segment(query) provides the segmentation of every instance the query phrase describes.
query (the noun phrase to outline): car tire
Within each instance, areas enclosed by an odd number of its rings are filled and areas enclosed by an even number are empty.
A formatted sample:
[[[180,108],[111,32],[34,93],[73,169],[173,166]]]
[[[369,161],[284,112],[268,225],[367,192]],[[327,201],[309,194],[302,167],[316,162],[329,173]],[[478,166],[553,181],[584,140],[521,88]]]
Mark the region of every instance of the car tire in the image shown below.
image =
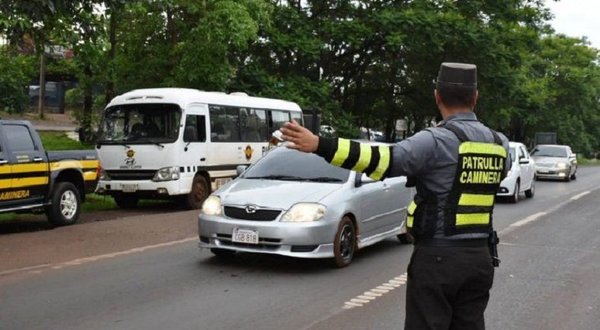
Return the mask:
[[[400,243],[403,244],[411,244],[412,242],[411,238],[410,238],[409,234],[406,233],[402,234],[396,235]]]
[[[229,258],[233,257],[236,253],[236,251],[232,250],[225,249],[219,248],[211,248],[210,251],[218,258],[226,259]]]
[[[60,226],[71,225],[75,223],[79,220],[81,209],[81,196],[79,191],[73,183],[69,182],[57,182],[51,197],[51,205],[46,208],[46,214],[50,223],[55,226]]]
[[[515,185],[514,191],[513,195],[509,197],[509,201],[512,203],[518,203],[519,199],[520,191],[520,183],[518,180]]]
[[[570,172],[571,172],[571,168],[570,167],[568,172],[569,174],[565,177],[564,181],[566,182],[570,182],[571,181],[571,177]]]
[[[577,176],[576,178],[577,169],[577,167],[574,172],[571,176],[571,178],[570,176],[571,180],[576,180]]]
[[[211,193],[210,186],[205,177],[201,175],[196,175],[193,180],[191,190],[189,194],[184,197],[184,206],[191,210],[196,209],[200,209],[203,203],[210,194]]]
[[[351,262],[357,246],[356,237],[356,230],[352,220],[348,216],[344,216],[339,224],[334,241],[334,263],[335,267],[340,268],[348,266]]]
[[[124,209],[129,209],[136,208],[137,205],[139,201],[139,197],[134,195],[124,194],[116,194],[118,195],[113,195],[113,198],[115,202],[119,208]]]
[[[536,178],[534,177],[531,183],[531,185],[529,189],[525,191],[525,196],[528,198],[532,198],[535,194],[535,186]]]

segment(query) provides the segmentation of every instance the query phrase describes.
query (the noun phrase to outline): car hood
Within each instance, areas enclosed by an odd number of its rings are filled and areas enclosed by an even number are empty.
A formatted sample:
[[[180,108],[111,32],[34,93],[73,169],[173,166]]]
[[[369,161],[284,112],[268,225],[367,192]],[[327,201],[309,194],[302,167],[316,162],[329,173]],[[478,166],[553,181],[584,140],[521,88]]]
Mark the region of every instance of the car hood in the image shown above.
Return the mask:
[[[303,202],[318,202],[328,195],[343,187],[344,183],[326,183],[306,182],[257,179],[244,179],[240,178],[214,193],[220,197],[223,205],[248,205],[250,204],[266,208],[271,208],[287,210],[296,203]]]
[[[553,166],[557,163],[560,162],[564,162],[568,160],[566,158],[558,157],[534,156],[533,156],[536,165],[541,166]]]

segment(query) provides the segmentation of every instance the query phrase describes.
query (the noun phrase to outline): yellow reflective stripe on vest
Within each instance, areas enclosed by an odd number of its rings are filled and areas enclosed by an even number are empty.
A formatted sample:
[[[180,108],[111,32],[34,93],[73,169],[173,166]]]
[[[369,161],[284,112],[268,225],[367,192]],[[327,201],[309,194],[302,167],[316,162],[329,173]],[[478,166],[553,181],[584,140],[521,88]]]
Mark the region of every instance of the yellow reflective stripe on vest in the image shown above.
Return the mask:
[[[488,225],[490,221],[490,213],[475,213],[469,214],[461,213],[456,215],[456,226],[473,225]]]
[[[494,200],[494,195],[472,194],[463,193],[460,197],[458,206],[481,206],[488,207],[493,206]]]
[[[414,213],[416,209],[417,205],[413,199],[409,205],[407,209],[407,226],[408,228],[412,228],[413,227],[414,217]]]
[[[474,142],[469,141],[461,143],[459,149],[459,153],[462,154],[468,153],[493,155],[500,156],[506,158],[507,156],[506,149],[502,146],[496,144],[490,143]]]
[[[371,146],[367,144],[361,143],[360,145],[359,143],[360,149],[359,158],[358,160],[352,169],[354,171],[358,172],[362,172],[368,167],[371,160],[372,152]]]
[[[390,161],[390,148],[385,146],[379,146],[379,151],[380,157],[379,162],[376,168],[370,176],[372,178],[375,180],[380,180],[389,167]]]
[[[348,157],[350,150],[350,140],[340,138],[339,140],[338,138],[338,147],[336,152],[331,162],[331,164],[335,165],[336,166],[341,166],[345,161]]]

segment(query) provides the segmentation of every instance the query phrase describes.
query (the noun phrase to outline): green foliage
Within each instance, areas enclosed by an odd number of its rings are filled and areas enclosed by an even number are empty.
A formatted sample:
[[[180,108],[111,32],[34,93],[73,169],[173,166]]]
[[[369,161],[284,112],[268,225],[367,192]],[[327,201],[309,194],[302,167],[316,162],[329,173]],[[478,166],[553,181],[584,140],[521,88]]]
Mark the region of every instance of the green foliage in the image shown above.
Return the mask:
[[[93,149],[93,145],[79,142],[67,137],[66,133],[62,132],[46,131],[40,131],[39,134],[43,145],[45,150],[51,151],[56,150],[70,150]]]
[[[16,56],[11,55],[4,51],[0,50],[0,110],[15,113],[23,112],[26,108],[29,100],[28,95],[28,88],[30,77],[35,73],[35,59],[30,56],[24,56],[20,55]]]

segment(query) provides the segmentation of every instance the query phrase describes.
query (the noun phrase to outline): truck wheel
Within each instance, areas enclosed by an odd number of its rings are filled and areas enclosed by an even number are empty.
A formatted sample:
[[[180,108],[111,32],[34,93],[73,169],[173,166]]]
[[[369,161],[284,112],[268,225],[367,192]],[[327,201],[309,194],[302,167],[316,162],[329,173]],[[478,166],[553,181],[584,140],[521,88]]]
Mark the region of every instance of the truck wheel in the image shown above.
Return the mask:
[[[189,194],[184,198],[184,203],[186,208],[191,209],[200,209],[205,199],[209,196],[210,192],[209,184],[204,176],[200,175],[196,175],[193,180],[191,190]]]
[[[81,207],[81,202],[80,193],[76,186],[69,182],[57,182],[51,198],[51,205],[46,210],[46,214],[50,223],[56,226],[62,226],[74,224],[79,219]]]
[[[113,195],[113,198],[115,202],[120,208],[124,209],[128,209],[135,208],[137,205],[139,201],[139,197],[133,195],[119,194],[117,195]]]

